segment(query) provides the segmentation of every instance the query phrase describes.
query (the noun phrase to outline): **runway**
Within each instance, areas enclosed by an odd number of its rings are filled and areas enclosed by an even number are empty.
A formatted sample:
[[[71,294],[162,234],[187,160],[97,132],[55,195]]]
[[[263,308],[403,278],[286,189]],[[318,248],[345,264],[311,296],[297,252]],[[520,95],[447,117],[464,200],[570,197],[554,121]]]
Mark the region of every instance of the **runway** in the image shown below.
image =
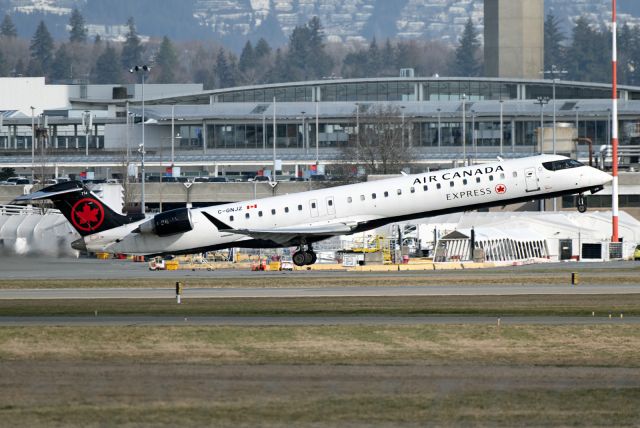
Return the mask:
[[[532,271],[541,276],[567,269],[608,271],[615,272],[620,268],[632,268],[640,265],[636,262],[580,263],[552,263],[514,267],[508,267],[477,270],[455,270],[380,272],[313,271],[277,272],[254,272],[247,270],[223,269],[210,271],[204,270],[185,270],[154,272],[148,270],[146,263],[135,263],[129,260],[101,260],[86,258],[63,258],[47,257],[5,256],[0,258],[0,270],[3,280],[58,279],[131,279],[142,278],[165,279],[169,282],[189,278],[247,278],[264,277],[268,281],[283,276],[298,276],[302,278],[312,278],[317,276],[330,277],[368,276],[377,277],[390,275],[412,277],[427,275],[450,276],[470,276],[501,272],[507,275],[516,274],[520,271]],[[637,275],[633,272],[626,272],[631,278]]]
[[[182,299],[215,298],[299,298],[338,297],[400,297],[423,296],[506,296],[529,295],[588,295],[611,294],[640,294],[640,285],[590,285],[579,286],[535,285],[489,285],[417,286],[340,287],[260,288],[184,288]],[[0,289],[0,300],[14,300],[37,299],[49,300],[62,299],[66,300],[83,299],[175,299],[175,288],[64,288],[62,289]]]
[[[57,316],[55,317],[0,317],[0,327],[45,326],[200,326],[316,326],[339,325],[454,325],[458,324],[489,325],[503,326],[514,325],[603,325],[640,324],[640,317],[611,318],[605,317],[564,317],[556,316],[504,317],[474,316],[319,316],[197,316],[190,317],[170,316],[92,316],[83,317]]]

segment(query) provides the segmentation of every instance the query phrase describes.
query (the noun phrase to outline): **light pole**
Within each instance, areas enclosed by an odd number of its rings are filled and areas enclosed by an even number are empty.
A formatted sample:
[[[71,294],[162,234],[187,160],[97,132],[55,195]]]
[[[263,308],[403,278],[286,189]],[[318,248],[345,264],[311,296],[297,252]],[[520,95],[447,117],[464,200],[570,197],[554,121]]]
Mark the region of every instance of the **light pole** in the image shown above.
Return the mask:
[[[151,67],[144,65],[141,66],[137,65],[129,69],[130,73],[140,73],[141,75],[142,92],[141,96],[142,108],[142,119],[141,123],[142,129],[141,131],[142,135],[142,142],[140,146],[141,158],[141,213],[145,215],[145,144],[145,105],[144,90],[145,74],[151,71]]]
[[[462,101],[462,133],[463,155],[463,164],[465,167],[467,162],[466,159],[466,95],[464,94],[463,93],[461,97]]]
[[[502,157],[503,153],[504,133],[503,122],[503,108],[504,102],[501,98],[500,103],[500,137],[499,141],[500,143],[499,148],[499,152]]]
[[[356,167],[359,160],[360,143],[359,134],[359,108],[360,104],[357,102],[355,103],[356,109]]]
[[[308,149],[306,141],[305,118],[305,111],[303,111],[301,112],[302,118],[302,139],[303,147],[305,151],[305,154],[308,154]]]
[[[477,145],[476,138],[475,117],[475,110],[471,109],[472,123],[472,131],[471,129],[472,137],[472,146],[474,149],[475,162],[477,163]]]
[[[172,177],[173,175],[174,158],[175,150],[175,104],[172,104],[171,117],[171,159]]]
[[[277,130],[276,119],[276,98],[274,95],[273,100],[273,170],[272,172],[273,182],[276,183],[276,169],[277,165],[276,152]]]
[[[317,100],[315,103],[316,121],[315,126],[316,158],[316,168],[318,168],[319,162],[319,103]]]
[[[35,145],[35,114],[34,116],[35,107],[31,106],[31,126],[32,130],[31,153],[31,184],[35,183],[34,182],[35,176],[34,168],[35,168],[34,162],[35,152],[34,143]]]
[[[441,148],[441,110],[439,107],[437,110],[438,130],[437,128],[438,143],[438,147]]]
[[[405,106],[401,106],[401,147],[404,147],[405,124]]]
[[[579,138],[579,106],[575,106],[575,122],[576,134],[576,138]]]
[[[561,74],[565,74],[569,73],[565,70],[560,70],[556,65],[552,65],[550,70],[543,71],[543,74],[548,74],[552,76],[552,88],[553,110],[553,119],[552,142],[552,149],[554,156],[556,153],[556,83],[559,79],[555,76]],[[555,210],[555,198],[554,200],[554,212]]]
[[[83,126],[85,133],[85,156],[88,157],[89,153],[88,149],[89,147],[89,136],[91,135],[92,125],[92,120],[91,113],[89,110],[85,110],[83,116]]]
[[[537,101],[533,104],[536,104],[540,105],[540,153],[544,153],[544,122],[543,109],[544,105],[545,105],[549,103],[549,98],[547,97],[537,97]]]

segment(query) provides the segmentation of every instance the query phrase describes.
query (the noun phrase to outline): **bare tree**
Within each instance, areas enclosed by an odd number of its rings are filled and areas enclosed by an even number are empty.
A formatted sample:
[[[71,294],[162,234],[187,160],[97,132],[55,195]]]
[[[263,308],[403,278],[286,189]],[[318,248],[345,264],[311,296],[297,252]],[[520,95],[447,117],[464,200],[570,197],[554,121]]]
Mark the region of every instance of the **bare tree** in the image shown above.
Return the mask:
[[[393,105],[371,105],[365,104],[358,106],[357,119],[358,124],[355,135],[351,138],[349,144],[343,147],[342,154],[344,168],[353,172],[354,167],[366,174],[397,174],[409,166],[415,157],[411,142],[410,121],[405,118],[401,108]]]

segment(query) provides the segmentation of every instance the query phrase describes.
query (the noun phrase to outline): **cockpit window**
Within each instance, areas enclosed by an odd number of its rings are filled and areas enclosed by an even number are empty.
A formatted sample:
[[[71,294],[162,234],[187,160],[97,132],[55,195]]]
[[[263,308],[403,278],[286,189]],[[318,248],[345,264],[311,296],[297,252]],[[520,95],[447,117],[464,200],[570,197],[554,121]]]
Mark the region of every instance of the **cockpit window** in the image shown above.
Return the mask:
[[[584,166],[581,162],[573,159],[564,159],[562,160],[546,162],[542,164],[545,169],[552,171],[556,171]]]

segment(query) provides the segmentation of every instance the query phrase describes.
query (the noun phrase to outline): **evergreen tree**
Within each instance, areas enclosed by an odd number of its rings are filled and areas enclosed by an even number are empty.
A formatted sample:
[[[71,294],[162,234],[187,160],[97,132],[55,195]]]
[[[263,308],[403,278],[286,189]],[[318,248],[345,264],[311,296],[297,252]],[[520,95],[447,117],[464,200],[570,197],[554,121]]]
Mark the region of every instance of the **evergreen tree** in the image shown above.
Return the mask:
[[[5,37],[12,38],[17,37],[17,30],[11,18],[7,13],[6,13],[0,26],[0,35]]]
[[[608,32],[604,33],[592,29],[588,21],[585,17],[580,17],[577,21],[572,33],[572,43],[567,54],[567,69],[572,80],[599,82],[605,83],[610,82],[611,73],[610,66],[610,35]]]
[[[481,65],[477,58],[480,50],[480,44],[478,40],[478,34],[470,17],[466,23],[455,54],[453,66],[453,74],[462,77],[475,77],[480,75]]]
[[[30,49],[31,62],[29,68],[29,74],[33,76],[38,75],[48,74],[48,72],[53,60],[53,54],[54,44],[53,39],[46,26],[44,21],[40,21],[35,33],[31,40]]]
[[[271,48],[267,41],[263,38],[260,38],[260,39],[256,45],[254,51],[254,55],[257,61],[258,60],[263,59],[263,58],[268,57],[271,55]]]
[[[98,34],[97,33],[94,39],[94,45],[97,47],[101,45],[102,43],[102,39],[100,35]]]
[[[69,23],[70,27],[71,27],[69,40],[73,43],[85,43],[87,40],[87,30],[85,26],[85,22],[83,17],[80,13],[77,8],[74,8],[71,15]]]
[[[545,70],[550,69],[552,65],[560,66],[564,61],[564,51],[562,44],[564,40],[564,36],[561,32],[557,18],[550,12],[546,17],[544,24],[544,64]]]
[[[128,69],[136,65],[141,65],[142,59],[143,48],[141,44],[140,39],[137,34],[134,19],[131,17],[127,20],[128,32],[126,36],[126,40],[123,46],[121,54],[121,61],[123,66]]]
[[[0,52],[0,77],[4,77],[8,76],[9,70],[8,64],[6,62],[3,54],[1,49]]]
[[[314,16],[307,25],[295,27],[290,37],[289,48],[286,61],[289,66],[288,76],[287,80],[309,80],[316,79],[329,75],[334,63],[331,58],[324,50],[323,35],[322,27],[318,18]]]
[[[241,72],[245,73],[251,68],[255,67],[255,63],[256,57],[253,47],[250,41],[247,41],[241,53],[239,63],[239,68]]]
[[[396,53],[394,48],[391,43],[390,39],[387,39],[384,47],[381,53],[381,59],[382,71],[377,75],[384,77],[392,77],[398,74],[398,67],[396,63]]]
[[[218,87],[222,88],[231,87],[235,85],[235,77],[232,65],[230,63],[224,50],[225,49],[220,49],[217,56],[216,61],[216,75],[218,83]]]
[[[118,58],[118,54],[114,47],[109,44],[108,43],[102,54],[98,57],[92,74],[95,83],[102,84],[117,84],[122,82],[122,69],[120,66],[120,59]]]
[[[156,65],[159,70],[159,74],[157,80],[158,83],[175,83],[176,77],[176,73],[175,72],[178,66],[178,56],[173,45],[167,36],[164,36],[156,59]]]
[[[51,78],[55,80],[68,80],[72,79],[72,59],[70,54],[67,49],[66,45],[62,44],[56,52],[51,68]]]
[[[272,68],[269,71],[266,76],[266,83],[276,83],[283,82],[287,81],[286,75],[288,75],[287,66],[285,63],[285,59],[280,48],[277,48]]]
[[[367,51],[363,50],[358,50],[358,51],[347,54],[344,59],[342,64],[341,75],[346,78],[355,78],[372,77],[368,69],[368,60]]]
[[[382,62],[381,53],[378,47],[377,42],[375,36],[370,43],[367,56],[368,56],[368,64],[369,76],[372,77],[378,76],[379,71],[382,67]]]

